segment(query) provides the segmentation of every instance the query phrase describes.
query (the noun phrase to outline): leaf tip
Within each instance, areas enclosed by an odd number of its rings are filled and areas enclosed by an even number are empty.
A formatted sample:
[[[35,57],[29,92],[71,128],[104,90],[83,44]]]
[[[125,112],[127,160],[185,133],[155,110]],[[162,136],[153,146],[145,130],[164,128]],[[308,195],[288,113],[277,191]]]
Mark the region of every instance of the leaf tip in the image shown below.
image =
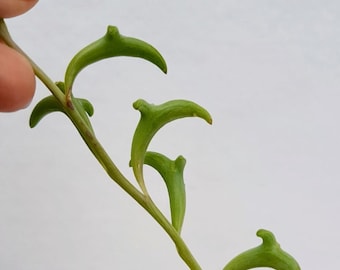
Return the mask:
[[[145,109],[142,109],[149,105],[149,103],[142,99],[140,99],[136,100],[133,104],[133,108],[140,111],[141,112]]]

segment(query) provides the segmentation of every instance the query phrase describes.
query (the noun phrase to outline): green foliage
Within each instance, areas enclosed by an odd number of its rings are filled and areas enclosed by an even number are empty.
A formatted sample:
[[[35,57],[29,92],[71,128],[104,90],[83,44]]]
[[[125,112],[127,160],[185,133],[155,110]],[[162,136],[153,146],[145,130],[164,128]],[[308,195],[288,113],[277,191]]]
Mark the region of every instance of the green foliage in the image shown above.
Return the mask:
[[[69,96],[75,79],[79,72],[87,66],[101,60],[108,58],[119,56],[126,56],[142,58],[156,65],[165,73],[167,72],[166,62],[158,51],[151,45],[141,40],[130,37],[126,37],[120,34],[118,28],[114,26],[108,26],[106,34],[101,38],[97,40],[85,47],[76,54],[70,62],[65,73],[65,83],[66,95]]]
[[[246,270],[261,267],[269,267],[278,270],[300,270],[300,267],[294,258],[287,253],[281,249],[280,245],[277,242],[274,235],[269,231],[262,229],[257,232],[257,236],[262,238],[263,242],[260,246],[253,248],[242,253],[229,262],[224,268],[223,270]]]
[[[151,140],[158,130],[168,123],[177,119],[188,117],[199,117],[211,124],[212,123],[212,119],[209,113],[204,108],[193,102],[185,100],[175,100],[169,101],[160,105],[156,105],[150,104],[141,99],[136,101],[133,105],[134,108],[140,111],[141,117],[134,134],[132,143],[131,154],[131,160],[130,164],[133,169],[135,177],[143,192],[147,193],[147,190],[145,186],[143,174],[143,167],[145,155],[148,146]]]
[[[180,233],[182,228],[183,223],[185,214],[186,202],[185,183],[184,185],[183,173],[186,161],[181,155],[175,160],[171,160],[167,157],[159,153],[153,152],[146,152],[144,163],[151,166],[159,172],[163,179],[166,185],[168,192],[171,212],[172,224],[176,230]]]
[[[43,118],[47,115],[53,112],[60,112],[65,113],[63,107],[53,95],[43,98],[45,99],[40,100],[33,110],[30,117],[29,124],[31,128],[35,127],[40,121]]]
[[[43,118],[47,115],[53,112],[61,112],[67,115],[67,110],[58,100],[55,96],[52,95],[41,99],[32,111],[29,122],[31,128],[35,127],[40,121]],[[92,105],[88,100],[79,98],[72,98],[74,105],[81,116],[86,123],[89,128],[93,131],[89,118],[89,116],[92,116],[94,112],[94,109]],[[64,83],[60,82],[55,83],[59,89],[64,93],[65,92],[64,87]]]
[[[95,136],[89,117],[93,115],[94,110],[90,102],[85,99],[75,98],[72,93],[72,87],[76,77],[86,66],[107,58],[119,56],[126,56],[142,58],[156,65],[166,74],[167,66],[161,54],[149,44],[138,39],[122,36],[116,27],[108,25],[107,32],[104,36],[85,47],[76,54],[70,62],[65,73],[65,82],[54,83],[34,62],[30,60],[35,73],[53,94],[41,100],[34,108],[30,118],[30,126],[35,127],[43,117],[53,112],[61,112],[69,118],[81,135],[86,144],[110,177],[152,216],[163,228],[174,242],[180,256],[191,270],[200,270],[201,268],[180,235],[184,219],[186,203],[186,198],[183,172],[186,162],[184,158],[180,156],[175,160],[171,160],[163,154],[147,151],[150,142],[159,129],[172,121],[186,117],[200,117],[211,125],[212,119],[209,113],[201,106],[191,101],[185,100],[172,100],[159,105],[150,104],[141,99],[136,101],[132,106],[140,111],[141,117],[134,134],[132,142],[130,164],[141,190],[137,189],[118,169]],[[298,263],[289,254],[282,250],[271,232],[264,230],[260,230],[256,233],[264,242],[259,246],[244,252],[234,258],[225,266],[223,270],[245,270],[260,267],[268,267],[280,270],[300,270]],[[166,185],[169,198],[171,214],[171,224],[168,220],[152,201],[144,182],[143,169],[145,163],[159,172]],[[24,54],[11,38],[8,32],[3,20],[0,20],[0,38],[8,45]]]

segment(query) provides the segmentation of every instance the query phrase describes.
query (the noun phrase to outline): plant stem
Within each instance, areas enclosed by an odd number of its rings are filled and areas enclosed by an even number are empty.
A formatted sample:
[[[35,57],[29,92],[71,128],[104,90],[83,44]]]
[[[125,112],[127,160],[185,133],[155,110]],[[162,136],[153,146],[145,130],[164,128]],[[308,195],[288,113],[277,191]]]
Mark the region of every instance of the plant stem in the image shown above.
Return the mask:
[[[35,74],[40,80],[50,91],[56,98],[64,108],[66,113],[78,131],[90,150],[105,170],[111,179],[114,181],[153,217],[167,233],[174,243],[180,256],[191,270],[201,270],[200,266],[179,234],[168,220],[154,203],[149,196],[142,193],[121,173],[105,150],[97,139],[94,133],[90,130],[77,110],[67,105],[67,101],[65,95],[34,61],[23,51],[20,48],[11,38],[4,20],[0,18],[0,40],[2,40],[8,45],[23,55],[28,59],[32,66]]]

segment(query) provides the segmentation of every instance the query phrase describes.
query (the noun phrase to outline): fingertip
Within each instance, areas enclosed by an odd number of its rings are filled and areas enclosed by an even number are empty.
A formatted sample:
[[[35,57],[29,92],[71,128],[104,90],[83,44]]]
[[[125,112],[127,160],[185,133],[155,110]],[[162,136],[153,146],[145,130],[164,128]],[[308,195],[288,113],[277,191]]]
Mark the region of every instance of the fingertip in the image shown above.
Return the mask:
[[[35,6],[38,1],[39,0],[0,0],[0,17],[3,18],[9,18],[17,16],[22,14],[26,12],[32,8],[34,6]]]
[[[22,55],[18,53],[18,52],[2,43],[0,43],[0,112],[13,112],[22,109],[26,108],[30,103],[34,95],[36,86],[36,82],[34,72],[32,67],[28,60]]]

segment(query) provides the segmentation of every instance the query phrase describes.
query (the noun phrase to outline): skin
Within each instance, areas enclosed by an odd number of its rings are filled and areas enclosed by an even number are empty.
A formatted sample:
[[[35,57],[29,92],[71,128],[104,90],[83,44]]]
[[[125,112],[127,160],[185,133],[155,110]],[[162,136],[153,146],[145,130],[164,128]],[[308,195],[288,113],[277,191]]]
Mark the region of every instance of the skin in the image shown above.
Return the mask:
[[[0,42],[0,111],[5,112],[13,112],[27,107],[30,103],[34,95],[35,89],[35,78],[33,70],[30,64],[26,58],[11,48]]]
[[[3,18],[8,18],[17,16],[22,14],[26,12],[34,6],[38,1],[39,0],[0,0],[0,17]]]
[[[0,37],[0,112],[13,112],[27,107],[30,103],[34,95],[36,85],[34,72],[30,64],[26,58],[16,51],[3,43]],[[26,12],[34,6],[39,0],[0,0],[0,18],[8,18],[20,15]]]

